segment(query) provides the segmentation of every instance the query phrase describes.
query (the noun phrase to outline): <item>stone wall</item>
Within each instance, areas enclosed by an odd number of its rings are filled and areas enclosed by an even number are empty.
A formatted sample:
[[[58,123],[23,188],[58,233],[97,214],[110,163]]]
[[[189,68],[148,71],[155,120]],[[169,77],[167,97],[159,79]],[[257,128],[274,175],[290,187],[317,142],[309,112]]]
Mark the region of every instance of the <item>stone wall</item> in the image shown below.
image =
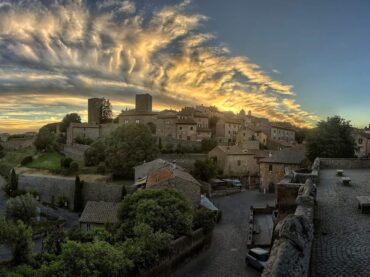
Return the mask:
[[[305,184],[300,187],[298,195],[296,199],[297,207],[294,214],[290,214],[278,223],[274,231],[274,241],[266,267],[262,274],[263,277],[272,276],[284,277],[288,276],[301,277],[309,276],[309,269],[311,252],[314,235],[314,227],[313,223],[314,215],[314,210],[316,194],[316,187],[310,179],[308,179]]]
[[[58,176],[41,175],[25,174],[20,174],[18,177],[18,189],[28,191],[33,191],[37,192],[40,196],[40,201],[44,202],[57,204],[58,199],[61,197],[66,197],[68,200],[70,209],[74,208],[75,181],[75,178]]]
[[[370,159],[344,158],[320,158],[320,163],[321,163],[320,167],[323,169],[370,169]]]
[[[95,201],[116,202],[121,202],[122,187],[121,185],[105,183],[96,183],[84,182],[82,192],[84,201],[84,205],[89,201]]]
[[[37,192],[40,196],[40,200],[44,202],[57,204],[59,197],[67,197],[69,204],[69,209],[74,209],[75,177],[67,177],[52,175],[54,176],[47,175],[19,174],[18,187],[21,190]],[[82,192],[84,202],[84,206],[89,201],[97,201],[118,202],[121,200],[122,186],[115,184],[111,184],[103,182],[100,183],[84,182]]]

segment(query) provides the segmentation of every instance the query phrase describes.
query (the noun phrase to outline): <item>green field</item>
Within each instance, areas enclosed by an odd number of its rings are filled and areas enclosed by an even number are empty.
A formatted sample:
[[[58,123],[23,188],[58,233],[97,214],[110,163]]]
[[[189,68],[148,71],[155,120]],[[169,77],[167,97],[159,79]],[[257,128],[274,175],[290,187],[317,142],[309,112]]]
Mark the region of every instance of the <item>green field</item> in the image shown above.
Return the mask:
[[[41,156],[31,162],[32,163],[27,164],[27,167],[30,168],[43,169],[47,169],[56,170],[61,168],[61,161],[62,155],[56,152],[49,152],[51,153],[47,153],[41,154]]]

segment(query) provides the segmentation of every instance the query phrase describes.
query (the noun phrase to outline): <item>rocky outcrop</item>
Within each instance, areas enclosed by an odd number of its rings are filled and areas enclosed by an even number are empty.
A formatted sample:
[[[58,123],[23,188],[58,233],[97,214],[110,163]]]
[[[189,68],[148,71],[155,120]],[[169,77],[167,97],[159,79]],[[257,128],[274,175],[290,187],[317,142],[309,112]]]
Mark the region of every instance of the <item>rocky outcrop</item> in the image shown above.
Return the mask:
[[[283,276],[300,277],[309,275],[309,268],[312,244],[314,236],[314,228],[313,224],[314,208],[316,196],[316,188],[311,179],[308,179],[304,185],[300,187],[298,196],[296,200],[297,203],[297,207],[294,214],[289,215],[277,224],[274,233],[274,242],[266,268],[263,272],[262,276]]]

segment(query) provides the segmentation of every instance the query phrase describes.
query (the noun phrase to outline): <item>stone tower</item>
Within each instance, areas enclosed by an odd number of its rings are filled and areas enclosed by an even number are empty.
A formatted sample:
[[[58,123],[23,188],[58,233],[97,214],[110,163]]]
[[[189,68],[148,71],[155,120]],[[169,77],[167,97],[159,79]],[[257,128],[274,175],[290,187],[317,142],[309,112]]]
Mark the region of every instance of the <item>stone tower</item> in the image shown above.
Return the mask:
[[[135,111],[138,112],[142,112],[151,113],[152,111],[152,96],[149,94],[137,94],[135,98]]]
[[[105,99],[103,98],[91,98],[89,99],[88,100],[88,123],[91,124],[100,124],[101,122],[102,113],[101,112],[102,106]]]

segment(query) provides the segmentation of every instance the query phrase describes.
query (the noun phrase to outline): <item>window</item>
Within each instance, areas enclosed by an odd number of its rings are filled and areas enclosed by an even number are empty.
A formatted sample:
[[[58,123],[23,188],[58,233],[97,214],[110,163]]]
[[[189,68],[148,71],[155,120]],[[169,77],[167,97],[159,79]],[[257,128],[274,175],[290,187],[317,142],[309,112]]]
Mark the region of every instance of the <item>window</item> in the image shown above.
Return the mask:
[[[182,126],[181,127],[180,125],[179,130],[182,130]]]
[[[191,125],[190,130],[193,130],[193,126],[192,127]]]
[[[237,163],[238,166],[241,166],[241,160],[238,160]]]
[[[273,168],[272,164],[270,164],[269,167],[269,172],[272,172]]]
[[[124,123],[127,124],[130,122],[127,120],[125,120]]]
[[[135,123],[138,124],[140,123],[140,120],[136,119],[138,120],[135,120]]]
[[[190,141],[191,137],[190,139],[190,136],[187,136],[187,140]]]
[[[362,144],[363,143],[363,139],[361,138],[358,139],[358,144]]]

